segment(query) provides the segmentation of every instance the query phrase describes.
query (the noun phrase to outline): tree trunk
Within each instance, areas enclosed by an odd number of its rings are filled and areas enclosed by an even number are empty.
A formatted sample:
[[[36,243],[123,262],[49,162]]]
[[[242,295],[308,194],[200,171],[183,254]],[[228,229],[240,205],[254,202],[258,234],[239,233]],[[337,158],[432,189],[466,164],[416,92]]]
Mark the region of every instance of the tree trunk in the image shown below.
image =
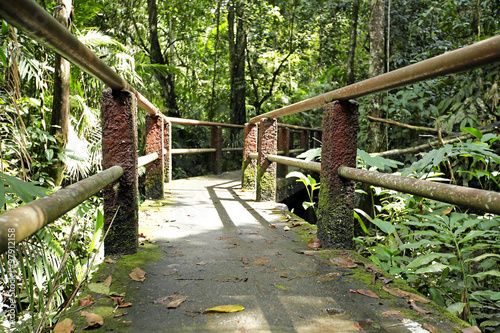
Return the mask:
[[[230,100],[230,110],[231,108],[230,122],[234,124],[244,124],[246,121],[246,109],[245,100],[246,92],[245,69],[245,57],[246,45],[245,2],[238,0],[233,0],[228,3],[228,33],[230,64],[230,83],[231,87]]]
[[[383,73],[384,65],[383,57],[384,53],[384,10],[385,0],[371,0],[370,34],[370,52],[369,73],[372,77],[377,76]],[[385,140],[383,136],[382,127],[380,123],[371,123],[369,136],[371,139],[367,147],[368,152],[377,152],[383,149]],[[380,109],[382,102],[382,95],[378,94],[374,94],[370,96],[370,104],[368,114],[376,118],[382,118]]]
[[[214,62],[213,73],[212,86],[211,99],[209,107],[208,117],[210,121],[213,121],[215,114],[215,106],[216,84],[217,71],[218,59],[218,48],[220,33],[220,28],[219,30],[220,22],[220,15],[222,0],[218,0],[217,6],[216,23],[216,34],[214,50]]]
[[[163,56],[158,37],[158,22],[156,0],[147,0],[148,8],[148,19],[150,38],[150,59],[152,64],[169,65],[169,61]],[[168,74],[166,75],[160,71],[155,71],[156,78],[157,78],[162,89],[162,95],[165,102],[165,106],[168,108],[167,115],[173,117],[180,117],[176,101],[175,84],[173,74]]]
[[[70,64],[70,63],[59,55],[55,54],[54,79],[53,103],[51,123],[49,133],[56,138],[59,149],[64,149],[68,141],[70,101],[69,100]],[[69,30],[71,29],[72,11],[72,0],[58,0],[55,9],[55,17],[59,23]],[[56,162],[48,167],[47,172],[54,180],[55,185],[60,185],[62,181],[65,167],[64,163],[60,159]]]
[[[348,55],[348,61],[347,59],[348,64],[347,73],[347,84],[353,84],[355,81],[355,74],[354,76],[355,68],[354,63],[355,57],[355,53],[357,41],[357,30],[359,9],[360,5],[359,0],[353,0],[352,7],[351,24],[350,39]]]

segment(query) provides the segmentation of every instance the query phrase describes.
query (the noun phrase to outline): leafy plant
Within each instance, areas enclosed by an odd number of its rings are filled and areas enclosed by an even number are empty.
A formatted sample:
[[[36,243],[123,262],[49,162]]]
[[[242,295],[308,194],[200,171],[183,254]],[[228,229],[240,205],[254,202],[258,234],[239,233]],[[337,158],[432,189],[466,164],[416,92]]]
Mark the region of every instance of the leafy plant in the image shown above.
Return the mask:
[[[292,171],[286,175],[286,178],[290,178],[294,177],[298,178],[296,182],[302,182],[306,188],[309,200],[310,201],[303,201],[302,205],[305,211],[306,210],[311,207],[315,210],[314,193],[315,190],[319,190],[321,184],[317,182],[314,178],[309,175],[307,175],[307,176],[300,172],[296,171]]]

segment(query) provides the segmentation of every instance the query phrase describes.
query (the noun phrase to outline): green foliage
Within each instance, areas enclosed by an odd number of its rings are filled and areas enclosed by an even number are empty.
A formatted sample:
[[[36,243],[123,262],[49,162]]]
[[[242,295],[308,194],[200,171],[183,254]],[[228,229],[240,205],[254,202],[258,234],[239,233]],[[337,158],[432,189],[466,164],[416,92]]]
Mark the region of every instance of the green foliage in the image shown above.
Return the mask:
[[[314,192],[315,190],[319,190],[321,184],[317,182],[314,178],[309,175],[307,175],[307,176],[300,172],[296,171],[292,171],[286,175],[286,178],[290,178],[294,177],[298,178],[296,182],[302,182],[306,188],[309,199],[309,201],[305,201],[302,203],[304,210],[306,210],[310,207],[315,207],[314,196]]]

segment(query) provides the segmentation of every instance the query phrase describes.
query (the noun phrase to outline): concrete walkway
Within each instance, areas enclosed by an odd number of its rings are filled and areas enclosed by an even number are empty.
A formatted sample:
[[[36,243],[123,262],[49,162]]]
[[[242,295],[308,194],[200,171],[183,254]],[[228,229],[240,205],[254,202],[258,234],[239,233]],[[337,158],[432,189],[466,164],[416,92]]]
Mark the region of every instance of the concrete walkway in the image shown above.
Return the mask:
[[[128,281],[125,285],[112,286],[112,290],[126,290],[126,301],[134,303],[132,307],[119,310],[128,314],[117,319],[127,324],[114,331],[126,332],[358,332],[365,326],[367,332],[429,332],[422,328],[409,328],[416,322],[405,319],[404,311],[409,311],[405,299],[393,300],[371,298],[349,290],[368,287],[361,282],[357,282],[351,270],[331,265],[326,257],[297,253],[309,249],[294,230],[287,231],[283,228],[291,224],[277,211],[275,203],[257,203],[253,201],[254,193],[242,192],[238,173],[232,172],[216,177],[202,177],[175,181],[167,186],[169,203],[162,207],[154,206],[141,213],[140,231],[158,246],[163,255],[157,260],[143,263],[140,268],[147,273],[145,282]],[[242,305],[243,311],[232,313],[200,313],[206,309],[223,305]],[[428,316],[435,326],[441,325],[441,331],[452,332],[454,327],[434,313]],[[166,303],[184,297],[188,298],[176,308],[168,309]],[[330,274],[339,277],[320,283],[321,277]],[[394,313],[395,307],[401,306],[403,313]]]

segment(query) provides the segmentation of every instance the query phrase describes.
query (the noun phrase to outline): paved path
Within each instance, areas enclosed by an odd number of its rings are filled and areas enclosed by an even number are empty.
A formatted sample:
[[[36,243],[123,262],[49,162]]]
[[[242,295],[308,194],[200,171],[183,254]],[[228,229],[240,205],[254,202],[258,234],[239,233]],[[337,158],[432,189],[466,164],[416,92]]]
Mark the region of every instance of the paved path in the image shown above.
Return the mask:
[[[353,281],[352,277],[330,265],[318,255],[310,256],[296,252],[308,249],[293,230],[288,232],[283,229],[287,224],[282,215],[276,212],[275,204],[254,202],[252,193],[240,191],[239,173],[227,173],[217,177],[203,177],[175,181],[168,185],[168,199],[173,202],[160,209],[152,209],[141,213],[141,231],[160,247],[165,254],[161,259],[144,264],[142,268],[147,274],[144,283],[130,282],[134,290],[128,293],[126,299],[133,302],[133,306],[127,309],[128,315],[123,319],[129,322],[130,330],[118,330],[134,332],[342,332],[359,332],[364,320],[369,319],[374,322],[366,332],[427,332],[427,330],[411,330],[405,327],[399,315],[380,315],[385,311],[395,310],[385,305],[386,301],[351,293],[348,289],[367,287]],[[233,313],[199,313],[208,308],[227,304],[244,306],[244,311]],[[167,309],[165,297],[177,294],[188,297],[178,308]],[[319,282],[317,277],[333,272],[346,275],[329,282]],[[326,309],[341,309],[341,313],[329,314]],[[401,306],[407,303],[401,299]]]

